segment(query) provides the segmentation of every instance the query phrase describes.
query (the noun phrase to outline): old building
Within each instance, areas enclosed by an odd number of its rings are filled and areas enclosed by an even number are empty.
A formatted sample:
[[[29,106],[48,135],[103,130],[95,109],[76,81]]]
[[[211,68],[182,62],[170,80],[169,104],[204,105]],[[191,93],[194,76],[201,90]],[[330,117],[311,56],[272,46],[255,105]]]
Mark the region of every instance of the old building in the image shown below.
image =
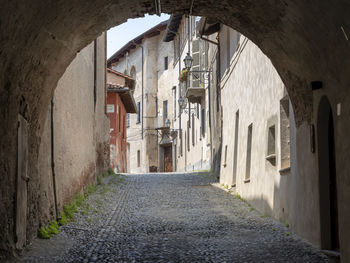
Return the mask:
[[[159,148],[158,142],[162,139],[159,136],[159,128],[163,126],[166,122],[167,116],[172,114],[171,111],[173,102],[168,100],[167,94],[172,92],[172,76],[173,46],[162,41],[165,30],[168,22],[164,21],[129,42],[108,59],[108,66],[114,70],[128,74],[135,79],[134,97],[136,102],[137,110],[137,114],[133,115],[129,115],[127,131],[127,139],[130,155],[130,172],[150,172],[162,171],[162,163],[159,158],[158,151],[162,152],[162,148]]]
[[[133,96],[135,81],[129,76],[114,70],[107,68],[107,114],[110,120],[110,166],[117,172],[128,172],[128,149],[129,147],[126,140],[127,136],[127,129],[129,118],[131,113],[137,113],[136,105]]]
[[[203,55],[207,44],[196,35],[196,18],[183,15],[172,15],[169,21],[164,41],[170,43],[174,46],[174,61],[172,65],[174,69],[173,86],[173,91],[170,95],[171,99],[174,103],[173,113],[173,118],[169,127],[169,132],[173,140],[173,150],[172,148],[173,164],[176,171],[190,171],[210,168],[211,156],[211,137],[209,117],[210,109],[210,104],[209,95],[210,85],[207,77],[205,57]],[[192,68],[190,73],[187,71],[183,61],[187,54],[191,54],[193,58]]]

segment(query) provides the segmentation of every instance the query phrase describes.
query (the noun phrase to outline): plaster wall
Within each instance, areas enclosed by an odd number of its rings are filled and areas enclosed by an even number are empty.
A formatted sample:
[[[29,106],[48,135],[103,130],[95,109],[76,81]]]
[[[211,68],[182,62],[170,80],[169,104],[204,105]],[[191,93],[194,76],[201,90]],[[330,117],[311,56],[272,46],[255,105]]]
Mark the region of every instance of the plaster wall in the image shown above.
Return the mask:
[[[252,42],[241,36],[235,53],[231,57],[229,66],[224,65],[225,61],[221,61],[223,69],[221,83],[222,87],[223,127],[223,141],[220,182],[229,186],[236,185],[233,189],[249,202],[258,210],[264,214],[272,216],[288,224],[293,232],[306,239],[316,246],[320,246],[320,218],[317,167],[316,155],[310,152],[310,124],[304,124],[296,128],[294,114],[291,103],[289,103],[290,151],[290,170],[279,172],[283,168],[281,160],[281,127],[280,100],[287,95],[283,83],[269,60]],[[275,123],[275,139],[276,161],[274,165],[266,159],[268,143],[268,127]],[[248,128],[252,123],[252,143],[250,173],[250,181],[246,181],[247,144]],[[236,112],[239,111],[238,147],[237,154],[237,173],[234,172],[234,159]],[[227,57],[226,48],[221,48],[222,56]],[[315,101],[316,105],[320,96],[316,96]],[[232,30],[229,34],[238,34]]]
[[[38,168],[39,176],[36,187],[31,188],[38,193],[38,197],[34,197],[33,192],[30,191],[29,201],[27,235],[32,236],[36,234],[37,228],[55,218],[56,214],[54,196],[54,179],[56,183],[58,214],[62,208],[75,194],[83,189],[99,175],[108,168],[109,156],[109,121],[105,113],[105,33],[96,40],[97,45],[96,62],[96,106],[94,102],[94,42],[82,50],[69,66],[59,81],[53,99],[53,135],[55,178],[53,176],[51,162],[52,149],[51,144],[51,107],[47,113],[40,144]]]
[[[242,50],[237,50],[237,57],[233,57],[233,64],[236,58],[238,63],[229,68],[223,73],[222,86],[223,128],[223,154],[221,170],[220,182],[226,184],[230,185],[236,184],[236,191],[253,204],[261,211],[266,214],[272,215],[274,187],[275,177],[279,176],[279,166],[278,119],[280,107],[279,102],[283,96],[284,86],[277,73],[267,57],[251,42],[242,37],[240,44]],[[275,125],[276,164],[273,164],[265,159],[267,155],[268,135],[269,126],[273,124]],[[248,126],[252,123],[252,144],[250,174],[250,182],[245,183],[246,175],[246,163]],[[233,176],[234,150],[234,138],[236,114],[239,110],[239,118],[237,162],[237,171],[235,181]],[[227,156],[225,156],[225,149],[227,145]]]
[[[101,174],[108,163],[105,159],[105,155],[108,151],[109,141],[109,122],[105,112],[105,36],[103,35],[96,41],[97,47],[97,72],[96,105],[94,101],[94,43],[91,44],[80,52],[78,57],[70,64],[65,73],[59,81],[54,99],[55,153],[55,161],[57,184],[58,206],[61,207],[78,191],[95,179],[97,174]]]

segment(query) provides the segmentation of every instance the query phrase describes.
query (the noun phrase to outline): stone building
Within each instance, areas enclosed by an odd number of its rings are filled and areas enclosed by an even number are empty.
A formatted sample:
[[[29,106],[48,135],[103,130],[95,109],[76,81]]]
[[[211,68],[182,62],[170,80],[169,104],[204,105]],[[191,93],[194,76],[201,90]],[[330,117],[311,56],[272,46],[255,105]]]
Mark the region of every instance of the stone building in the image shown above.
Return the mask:
[[[134,173],[143,172],[151,172],[162,171],[162,164],[158,154],[159,130],[166,122],[166,116],[171,115],[172,101],[168,101],[166,93],[172,93],[172,82],[168,81],[172,75],[172,64],[173,46],[162,41],[165,30],[168,22],[164,21],[130,41],[108,59],[108,67],[114,70],[130,75],[135,81],[134,97],[136,102],[137,110],[137,115],[128,115],[127,139],[130,155],[130,172]]]
[[[42,131],[38,156],[38,176],[29,175],[25,177],[29,168],[26,163],[30,151],[27,143],[28,131],[27,107],[26,102],[22,100],[23,114],[19,114],[19,126],[18,130],[19,136],[18,147],[19,161],[18,185],[16,213],[16,248],[20,249],[36,234],[39,227],[46,224],[51,220],[55,219],[64,206],[76,193],[81,191],[90,183],[95,181],[97,175],[101,175],[108,167],[109,159],[109,121],[105,113],[106,85],[105,75],[106,45],[105,33],[79,52],[58,82],[55,92],[52,97],[50,107],[46,113],[44,126],[41,127]]]
[[[108,68],[107,69],[107,114],[110,120],[110,167],[114,169],[117,172],[128,172],[128,146],[126,141],[127,135],[127,114],[133,113],[137,113],[135,101],[133,96],[135,81],[129,76]]]

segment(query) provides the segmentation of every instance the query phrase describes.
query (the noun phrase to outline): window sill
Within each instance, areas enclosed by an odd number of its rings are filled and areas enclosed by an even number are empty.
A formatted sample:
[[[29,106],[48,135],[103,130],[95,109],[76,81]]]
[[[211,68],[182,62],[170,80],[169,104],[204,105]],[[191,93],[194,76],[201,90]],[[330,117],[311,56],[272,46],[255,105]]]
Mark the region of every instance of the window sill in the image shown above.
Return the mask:
[[[280,169],[279,172],[281,175],[289,175],[291,171],[291,167],[285,167],[287,168]]]
[[[244,183],[250,183],[250,178],[246,179],[245,178]]]

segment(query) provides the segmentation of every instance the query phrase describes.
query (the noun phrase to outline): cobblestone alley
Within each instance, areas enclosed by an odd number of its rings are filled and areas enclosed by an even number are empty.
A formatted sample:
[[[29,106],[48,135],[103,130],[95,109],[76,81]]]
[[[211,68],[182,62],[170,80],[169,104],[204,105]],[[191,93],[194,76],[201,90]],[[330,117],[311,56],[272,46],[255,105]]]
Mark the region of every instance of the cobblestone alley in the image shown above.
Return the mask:
[[[216,183],[216,178],[208,173],[126,175],[118,179],[107,177],[94,194],[90,196],[84,209],[76,215],[76,221],[60,228],[62,232],[50,240],[35,240],[21,258],[16,262],[327,262],[326,258],[310,245],[292,234],[286,226],[260,214],[243,201],[210,184]]]

